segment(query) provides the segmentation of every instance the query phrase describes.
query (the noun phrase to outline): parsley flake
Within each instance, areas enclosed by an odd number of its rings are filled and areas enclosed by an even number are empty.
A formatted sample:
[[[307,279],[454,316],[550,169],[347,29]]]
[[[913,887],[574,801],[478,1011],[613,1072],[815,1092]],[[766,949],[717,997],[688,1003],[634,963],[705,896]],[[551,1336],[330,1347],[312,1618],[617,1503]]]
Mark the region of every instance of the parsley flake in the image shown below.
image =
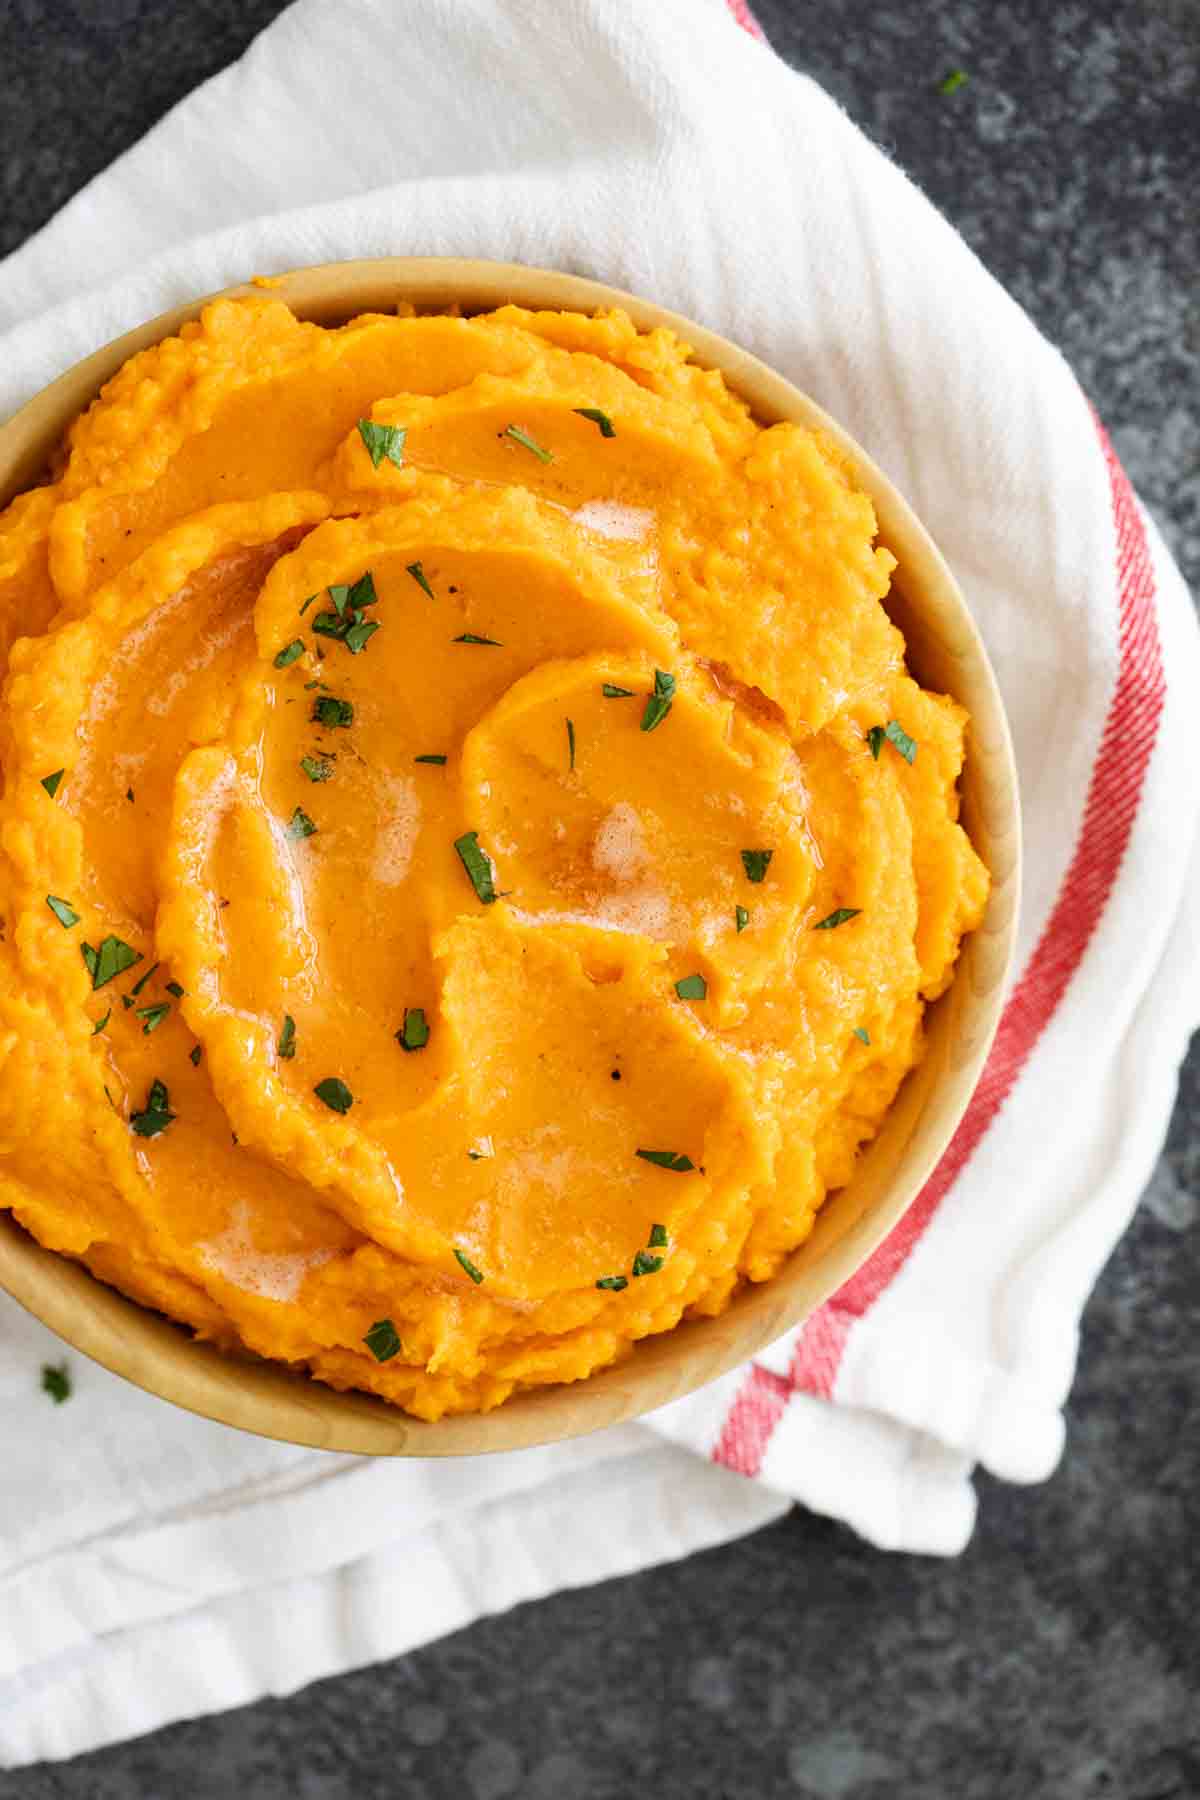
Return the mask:
[[[749,910],[740,904],[735,907],[735,921],[737,934],[740,934],[747,926],[749,922]]]
[[[430,1031],[423,1008],[405,1008],[401,1029],[395,1033],[396,1040],[404,1052],[414,1052],[423,1049],[429,1041]]]
[[[406,571],[416,582],[430,600],[435,600],[436,596],[424,572],[421,561],[416,561],[406,566]]]
[[[565,721],[569,755],[569,771],[574,772],[576,764],[576,745],[575,728],[572,720],[568,717]]]
[[[492,639],[488,637],[468,632],[459,635],[452,639],[453,643],[458,643],[482,646],[503,647],[501,641]]]
[[[189,1054],[189,1059],[194,1067],[198,1067],[202,1058],[202,1045],[196,1044]]]
[[[402,1352],[402,1344],[393,1322],[389,1317],[374,1322],[362,1340],[370,1350],[376,1361],[380,1363],[387,1362]]]
[[[335,1076],[324,1079],[314,1086],[313,1092],[327,1107],[343,1115],[347,1113],[354,1102],[354,1097],[345,1083]]]
[[[169,1095],[165,1084],[157,1078],[151,1083],[145,1108],[139,1112],[132,1114],[129,1121],[131,1128],[137,1135],[148,1138],[158,1136],[177,1117],[169,1109]]]
[[[696,1166],[686,1154],[670,1150],[651,1150],[638,1148],[636,1153],[638,1157],[662,1168],[676,1172],[689,1172]]]
[[[171,1010],[170,1002],[160,1002],[136,1009],[136,1016],[143,1020],[143,1034],[148,1035],[155,1030]]]
[[[968,74],[960,68],[954,68],[949,71],[938,85],[938,92],[947,96],[953,94],[968,82],[969,78]]]
[[[328,695],[322,695],[315,700],[310,720],[329,728],[347,728],[353,723],[354,710],[351,702]]]
[[[484,905],[492,903],[498,898],[494,883],[494,873],[491,861],[486,852],[478,845],[478,834],[472,830],[455,840],[454,847],[474,887],[477,896]]]
[[[542,446],[520,427],[514,424],[510,424],[505,427],[504,433],[533,454],[544,464],[550,464],[554,459],[553,454]]]
[[[322,783],[331,779],[334,773],[333,765],[323,757],[316,758],[307,756],[300,759],[300,767],[311,782]]]
[[[634,697],[634,691],[619,686],[605,681],[602,687],[602,695],[607,698],[617,698]]]
[[[302,639],[296,638],[277,653],[274,659],[274,667],[280,670],[285,669],[297,660],[304,652],[305,647]]]
[[[175,981],[165,983],[166,991],[175,997],[180,999],[185,996],[185,991],[179,983]]]
[[[484,1280],[484,1275],[473,1263],[468,1257],[465,1252],[456,1247],[454,1251],[454,1256],[473,1283],[480,1285]]]
[[[156,961],[130,989],[130,996],[138,996],[161,965]]]
[[[598,426],[601,436],[605,438],[613,438],[616,434],[615,429],[609,416],[599,408],[586,407],[572,409],[576,414],[589,420]]]
[[[358,620],[346,632],[343,640],[351,654],[356,655],[362,651],[373,634],[380,629],[380,622],[375,620]]]
[[[57,1365],[43,1364],[41,1371],[41,1388],[59,1406],[71,1396],[72,1386],[67,1363],[65,1361]]]
[[[117,937],[110,935],[103,940],[97,949],[88,944],[81,946],[82,954],[92,976],[93,990],[97,990],[142,960],[142,956]]]
[[[358,419],[357,428],[374,469],[378,469],[385,457],[398,469],[403,467],[403,455],[407,432],[407,428],[380,424],[364,419]]]
[[[648,1241],[650,1248],[666,1248],[669,1243],[669,1237],[665,1226],[660,1223],[654,1223],[651,1228]]]
[[[278,1056],[283,1059],[291,1059],[295,1057],[296,1027],[294,1019],[290,1014],[285,1013],[279,1038],[276,1046]]]
[[[813,930],[828,930],[837,928],[860,914],[862,909],[841,907],[836,909],[814,925]]]
[[[314,592],[305,599],[298,610],[301,617],[307,612],[308,608],[314,604],[318,597],[318,593]]]
[[[670,712],[676,688],[676,680],[672,674],[656,669],[653,695],[648,698],[640,723],[642,732],[650,732],[657,728]]]
[[[885,741],[890,742],[897,751],[911,766],[914,762],[918,747],[915,741],[906,733],[897,720],[888,720],[886,726],[873,726],[867,733],[867,741],[874,759],[878,760]]]
[[[97,1035],[104,1031],[111,1018],[111,1006],[101,1019],[94,1023],[91,1035]]]
[[[628,1287],[628,1278],[623,1275],[614,1275],[602,1278],[596,1281],[595,1285],[597,1289],[618,1292],[622,1291]]]
[[[861,1041],[865,1045],[870,1046],[871,1040],[868,1031],[864,1028],[860,1026],[853,1029],[853,1035]]]
[[[64,774],[64,769],[60,768],[59,770],[41,779],[40,783],[50,797],[54,797]]]
[[[773,856],[773,849],[750,849],[741,851],[741,858],[746,875],[749,881],[756,884],[762,883]]]
[[[68,902],[56,896],[48,895],[45,900],[47,905],[63,928],[69,929],[79,922],[80,915],[76,913]]]
[[[679,998],[686,1000],[696,999],[703,1000],[707,995],[707,982],[701,974],[697,973],[681,979],[675,983],[675,990]]]
[[[446,764],[447,758],[446,754],[430,753],[414,756],[414,762],[418,764],[426,764],[442,766]]]
[[[317,831],[317,827],[314,821],[297,805],[287,827],[287,836],[292,839],[300,839],[309,837]]]
[[[634,1257],[632,1265],[632,1273],[634,1277],[638,1277],[657,1272],[662,1268],[664,1260],[663,1256],[653,1255],[646,1251],[639,1251]]]

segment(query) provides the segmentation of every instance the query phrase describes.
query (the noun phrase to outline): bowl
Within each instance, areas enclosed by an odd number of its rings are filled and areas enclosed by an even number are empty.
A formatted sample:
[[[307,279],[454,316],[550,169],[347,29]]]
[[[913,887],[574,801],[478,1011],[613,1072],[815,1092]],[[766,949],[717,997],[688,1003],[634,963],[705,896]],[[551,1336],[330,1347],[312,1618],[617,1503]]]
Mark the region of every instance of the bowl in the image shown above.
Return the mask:
[[[993,879],[983,926],[965,940],[951,987],[926,1011],[927,1052],[903,1084],[877,1138],[863,1151],[850,1184],[827,1197],[811,1235],[768,1283],[745,1286],[722,1315],[682,1323],[671,1332],[639,1341],[628,1359],[579,1382],[516,1394],[497,1410],[423,1423],[367,1394],[336,1392],[306,1374],[195,1342],[190,1332],[105,1286],[81,1265],[43,1248],[8,1215],[0,1212],[0,1286],[70,1345],[150,1392],[212,1420],[298,1445],[365,1454],[435,1456],[504,1451],[565,1439],[643,1415],[720,1377],[805,1319],[845,1283],[898,1224],[947,1148],[981,1073],[999,1019],[1015,937],[1019,883],[1019,804],[1011,741],[995,677],[965,600],[933,542],[900,494],[856,442],[803,393],[733,343],[657,305],[605,285],[556,271],[479,260],[388,258],[309,267],[284,276],[269,291],[302,318],[334,324],[365,310],[392,311],[400,300],[431,311],[457,304],[470,313],[505,304],[582,311],[621,305],[642,329],[666,326],[692,344],[698,364],[720,371],[762,424],[787,420],[818,428],[848,452],[877,513],[880,540],[898,559],[888,610],[906,636],[910,668],[924,686],[955,696],[972,716],[961,784],[963,820]],[[0,428],[0,506],[43,477],[67,427],[127,358],[196,317],[210,296],[172,310],[113,341],[59,377]]]

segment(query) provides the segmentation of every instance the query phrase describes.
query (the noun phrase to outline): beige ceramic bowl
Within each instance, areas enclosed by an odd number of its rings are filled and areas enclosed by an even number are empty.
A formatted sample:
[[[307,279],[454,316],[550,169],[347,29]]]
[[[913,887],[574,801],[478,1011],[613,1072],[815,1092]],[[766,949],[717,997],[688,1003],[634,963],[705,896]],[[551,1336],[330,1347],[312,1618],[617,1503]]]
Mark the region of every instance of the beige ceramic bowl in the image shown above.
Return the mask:
[[[578,1383],[519,1394],[495,1412],[423,1423],[365,1394],[338,1393],[308,1377],[256,1359],[224,1355],[94,1279],[83,1267],[44,1249],[0,1212],[0,1286],[71,1345],[145,1389],[207,1417],[266,1436],[330,1450],[397,1455],[460,1455],[512,1449],[563,1439],[629,1419],[686,1394],[730,1370],[809,1315],[846,1282],[902,1218],[949,1142],[977,1082],[998,1021],[1015,932],[1019,879],[1019,809],[1011,742],[994,675],[962,595],[930,538],[900,495],[860,447],[802,392],[726,340],[646,301],[582,278],[516,265],[449,259],[380,259],[314,267],[288,274],[272,292],[302,317],[333,324],[365,310],[390,311],[403,299],[426,311],[457,304],[470,313],[510,303],[577,311],[622,305],[641,328],[668,326],[693,344],[698,362],[720,371],[763,423],[790,420],[820,428],[850,453],[878,514],[880,539],[899,559],[889,609],[906,636],[911,669],[925,686],[954,695],[972,715],[962,787],[964,821],[994,880],[985,924],[966,941],[952,986],[928,1012],[928,1054],[904,1083],[879,1135],[861,1157],[851,1184],[829,1197],[808,1240],[769,1283],[744,1288],[722,1316],[692,1321],[639,1343],[627,1361]],[[196,300],[130,332],[68,371],[0,428],[0,505],[43,477],[66,428],[126,359],[196,316],[205,302]]]

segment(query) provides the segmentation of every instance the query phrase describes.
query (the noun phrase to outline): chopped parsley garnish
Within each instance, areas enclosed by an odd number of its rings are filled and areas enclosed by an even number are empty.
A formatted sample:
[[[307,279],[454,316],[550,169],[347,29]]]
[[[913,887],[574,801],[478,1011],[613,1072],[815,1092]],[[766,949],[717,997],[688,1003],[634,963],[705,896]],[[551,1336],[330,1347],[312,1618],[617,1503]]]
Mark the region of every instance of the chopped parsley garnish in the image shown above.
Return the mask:
[[[576,760],[576,745],[575,728],[572,720],[568,717],[565,721],[569,755],[569,770],[574,773]]]
[[[167,1088],[161,1080],[156,1079],[150,1086],[146,1106],[142,1111],[132,1114],[129,1123],[136,1135],[149,1138],[159,1135],[177,1117],[169,1109],[169,1097]]]
[[[166,991],[177,998],[181,998],[185,996],[185,991],[179,983],[175,981],[171,981],[165,984]]]
[[[415,763],[441,766],[446,764],[447,758],[446,754],[429,753],[418,755],[414,758]]]
[[[93,990],[97,990],[142,960],[142,956],[121,940],[111,935],[103,940],[97,949],[86,943],[81,948],[84,960],[92,976]]]
[[[378,620],[358,620],[345,632],[344,641],[351,654],[357,655],[364,649],[370,638],[381,626]]]
[[[638,1148],[636,1153],[638,1157],[662,1168],[677,1172],[685,1172],[693,1170],[695,1165],[686,1154],[670,1150],[651,1150]]]
[[[596,1281],[595,1285],[597,1289],[617,1292],[622,1291],[628,1286],[628,1278],[623,1275],[614,1275],[602,1278]]]
[[[48,895],[45,900],[47,905],[61,925],[65,928],[70,928],[79,922],[80,915],[76,913],[68,902],[56,896]]]
[[[390,1360],[402,1352],[402,1344],[393,1322],[389,1317],[374,1322],[362,1340],[370,1350],[376,1361],[382,1363]]]
[[[938,91],[943,95],[952,95],[968,82],[969,78],[968,74],[960,68],[954,68],[949,71],[939,84]]]
[[[311,720],[329,728],[347,728],[353,723],[354,710],[351,702],[328,695],[322,695],[314,701]]]
[[[65,771],[61,767],[59,770],[41,779],[41,784],[49,796],[54,798]]]
[[[344,616],[340,613],[326,611],[315,616],[312,622],[312,629],[315,634],[340,639],[346,634],[347,626]]]
[[[111,1006],[104,1016],[93,1024],[92,1035],[98,1035],[105,1029],[111,1018]]]
[[[918,745],[903,729],[895,719],[887,722],[886,726],[874,726],[867,732],[867,741],[874,759],[878,760],[885,740],[890,742],[898,752],[910,765],[914,763]]]
[[[763,881],[773,856],[773,849],[750,849],[741,851],[741,858],[747,878],[753,883],[758,884]]]
[[[196,1044],[189,1054],[189,1059],[194,1067],[198,1067],[202,1058],[202,1045]]]
[[[605,682],[602,687],[602,695],[607,698],[617,698],[634,697],[634,690],[629,690],[612,683]]]
[[[502,643],[489,637],[467,632],[453,638],[453,642],[473,645],[497,647],[503,647]]]
[[[489,904],[498,898],[494,883],[494,873],[490,857],[479,846],[477,832],[471,831],[455,840],[454,847],[474,887],[477,896],[482,903]]]
[[[662,1256],[654,1255],[646,1251],[639,1251],[634,1257],[632,1265],[632,1273],[634,1277],[638,1277],[657,1272],[662,1268],[664,1260]]]
[[[526,432],[520,427],[514,424],[510,424],[505,427],[504,434],[510,437],[524,448],[531,452],[544,464],[550,464],[554,459],[552,453],[539,444]]]
[[[852,1034],[865,1045],[870,1046],[871,1040],[868,1031],[862,1027],[855,1027]]]
[[[143,1026],[143,1034],[148,1035],[154,1031],[171,1010],[170,1002],[160,1002],[136,1009],[136,1016],[144,1021]]]
[[[344,1115],[349,1111],[355,1099],[345,1083],[338,1077],[330,1077],[324,1079],[314,1086],[313,1092],[328,1108]]]
[[[304,641],[297,637],[277,653],[274,659],[274,667],[281,670],[286,668],[296,661],[304,652]]]
[[[701,974],[697,973],[681,979],[675,983],[675,990],[679,998],[687,1000],[694,999],[704,1000],[707,994],[707,982]]]
[[[280,1058],[291,1059],[295,1057],[296,1027],[294,1019],[290,1014],[285,1013],[281,1030],[277,1045],[277,1053]]]
[[[838,927],[859,915],[862,909],[841,907],[836,909],[814,925],[813,930],[825,930],[834,929]]]
[[[357,429],[370,458],[373,468],[377,469],[385,458],[398,468],[403,468],[403,455],[407,432],[407,428],[380,424],[361,418],[357,423]]]
[[[287,828],[287,835],[293,839],[307,838],[317,832],[317,825],[298,805],[294,811]]]
[[[43,1365],[41,1371],[41,1386],[43,1391],[48,1394],[56,1405],[61,1404],[71,1396],[72,1388],[67,1362],[56,1365]]]
[[[659,1223],[652,1224],[648,1242],[650,1248],[666,1248],[669,1243],[669,1237],[665,1226]]]
[[[597,425],[603,438],[613,438],[616,434],[615,429],[609,416],[599,408],[587,407],[573,409],[577,415],[586,418]]]
[[[642,732],[650,732],[657,728],[670,712],[676,688],[676,680],[672,674],[656,669],[653,695],[648,698],[640,723]]]
[[[372,570],[366,570],[358,580],[348,590],[347,599],[352,612],[377,603],[378,597],[375,587]]]
[[[749,922],[749,910],[740,904],[735,907],[735,921],[737,934],[740,934],[747,926]]]
[[[456,1247],[454,1251],[454,1256],[473,1283],[480,1285],[484,1279],[483,1273],[479,1270],[462,1250]]]
[[[495,1154],[493,1138],[489,1135],[478,1140],[475,1146],[468,1149],[467,1153],[470,1160],[483,1160],[492,1158]]]
[[[133,789],[131,787],[126,790],[126,800],[130,803],[134,803],[135,797]]]
[[[435,600],[436,596],[424,572],[421,561],[416,561],[406,566],[406,571],[416,582],[430,600]]]
[[[424,1010],[420,1008],[405,1008],[401,1029],[394,1034],[403,1051],[412,1052],[423,1049],[429,1041],[430,1031]]]
[[[310,606],[312,606],[319,596],[315,592],[306,598],[299,608],[299,616],[303,617]]]
[[[318,783],[326,782],[332,778],[334,771],[332,764],[323,757],[307,757],[300,758],[300,767],[311,782]]]
[[[138,996],[161,965],[156,961],[129,990],[131,996]]]

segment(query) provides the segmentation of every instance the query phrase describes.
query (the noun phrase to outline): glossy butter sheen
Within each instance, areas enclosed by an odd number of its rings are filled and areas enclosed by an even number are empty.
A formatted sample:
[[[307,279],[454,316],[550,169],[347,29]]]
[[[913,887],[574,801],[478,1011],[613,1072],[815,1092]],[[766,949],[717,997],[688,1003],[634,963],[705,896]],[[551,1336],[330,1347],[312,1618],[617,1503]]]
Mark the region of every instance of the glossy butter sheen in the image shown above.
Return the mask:
[[[368,1388],[423,1417],[496,1406],[518,1387],[583,1378],[687,1314],[720,1312],[741,1280],[766,1280],[808,1232],[826,1191],[843,1183],[921,1051],[921,1010],[948,982],[962,935],[980,922],[989,882],[957,818],[965,714],[908,677],[902,640],[881,606],[892,570],[868,501],[833,448],[792,424],[765,428],[666,331],[639,334],[624,315],[365,316],[330,331],[264,297],[213,303],[195,325],[129,361],[72,431],[61,474],[0,516],[0,646],[10,661],[0,726],[5,785],[0,814],[0,1199],[39,1239],[218,1342],[305,1366],[332,1385]],[[137,964],[97,989],[82,950],[114,936],[140,954]],[[918,746],[911,765],[893,743],[867,735],[894,718]]]

